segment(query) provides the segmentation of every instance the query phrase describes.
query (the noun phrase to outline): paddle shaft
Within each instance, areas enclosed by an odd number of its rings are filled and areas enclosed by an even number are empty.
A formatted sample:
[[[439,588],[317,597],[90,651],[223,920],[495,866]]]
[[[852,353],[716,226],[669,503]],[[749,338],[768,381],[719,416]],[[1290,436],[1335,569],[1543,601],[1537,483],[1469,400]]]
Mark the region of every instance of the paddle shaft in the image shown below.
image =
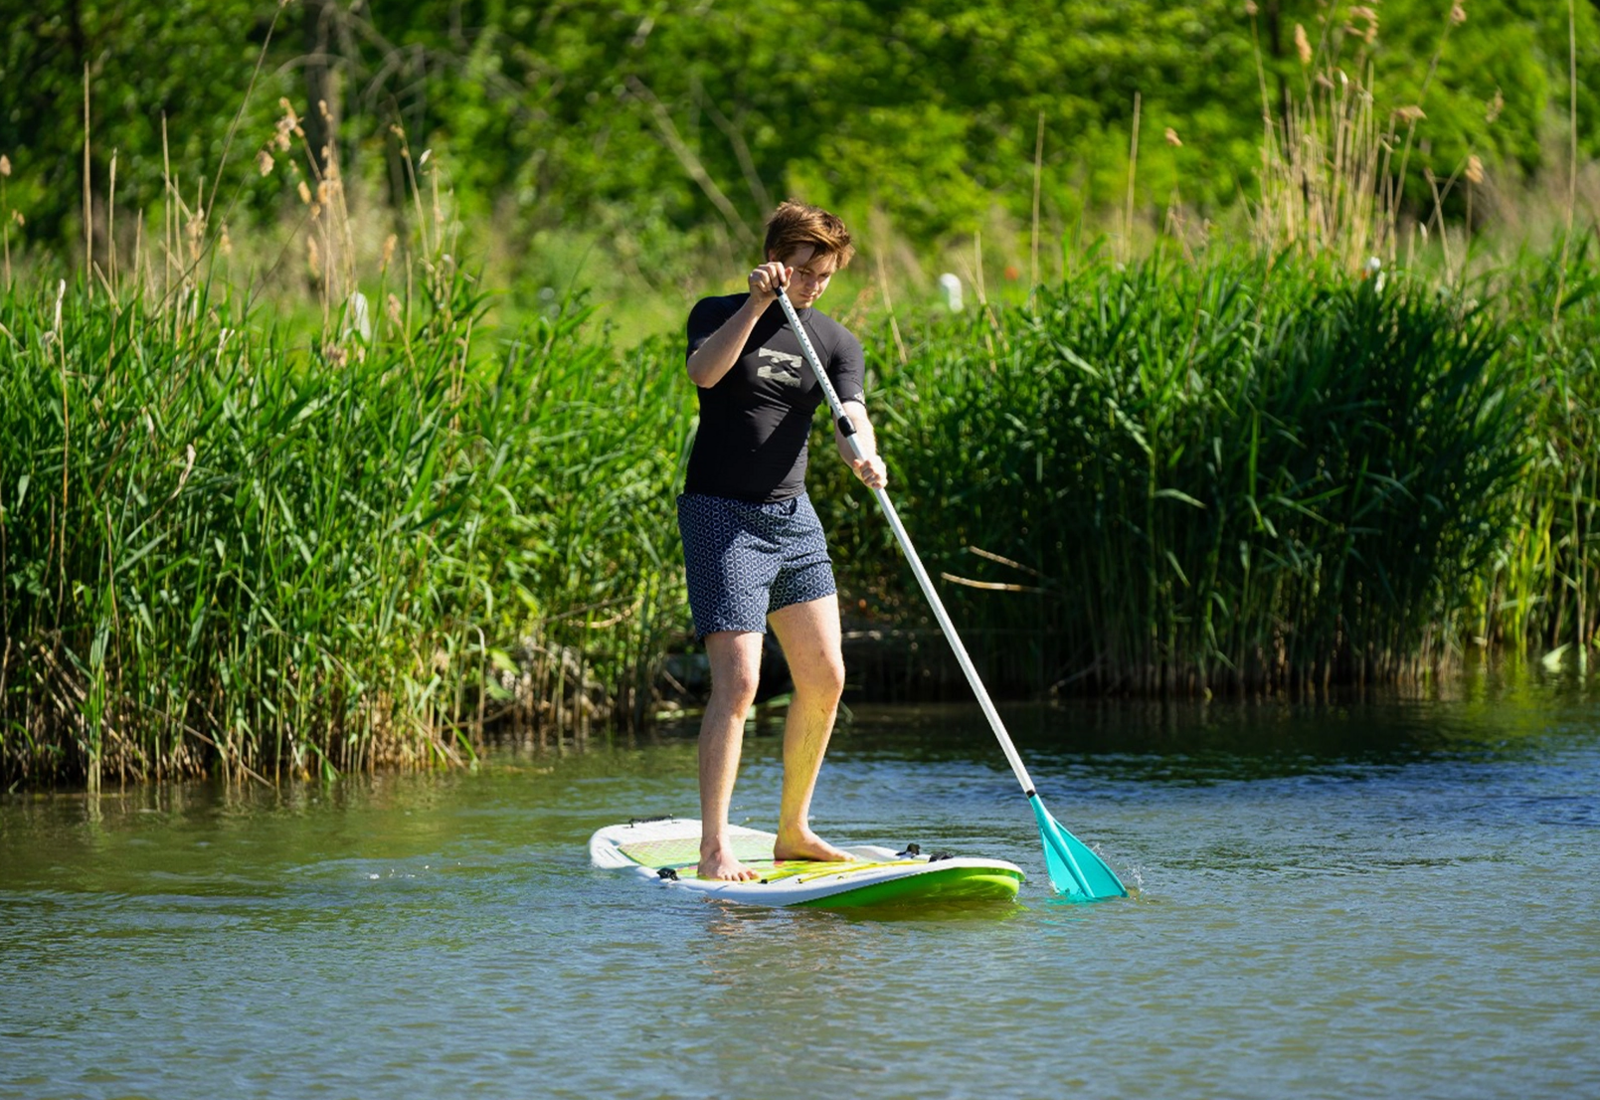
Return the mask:
[[[966,650],[886,491],[876,487],[873,492],[979,703],[1014,773],[1029,799],[1038,798],[1032,780]],[[778,287],[777,298],[836,419],[838,428],[856,459],[866,458],[856,436],[856,429],[844,410],[841,400],[826,373],[799,317],[783,288]]]

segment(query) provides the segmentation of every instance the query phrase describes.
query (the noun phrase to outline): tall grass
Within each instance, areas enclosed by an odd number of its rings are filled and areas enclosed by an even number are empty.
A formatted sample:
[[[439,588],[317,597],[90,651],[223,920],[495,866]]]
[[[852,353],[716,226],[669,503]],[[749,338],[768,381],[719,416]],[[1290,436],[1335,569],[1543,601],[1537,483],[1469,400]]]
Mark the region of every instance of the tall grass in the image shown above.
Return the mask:
[[[1262,689],[1416,674],[1456,647],[1472,581],[1507,542],[1528,422],[1500,326],[1482,310],[1405,279],[1351,280],[1330,266],[1240,260],[1197,268],[1156,259],[1127,269],[1102,263],[1040,293],[1032,306],[923,330],[904,369],[879,356],[893,425],[886,430],[909,526],[927,535],[924,551],[951,577],[958,617],[994,634],[986,647],[1011,669],[1045,669],[1057,686],[1138,691]],[[875,575],[888,552],[881,539],[866,535],[854,551]],[[914,610],[915,601],[897,586],[885,605]]]
[[[412,208],[405,242],[389,236],[370,280],[334,147],[315,152],[288,102],[255,156],[256,172],[281,175],[302,213],[268,272],[237,285],[218,180],[188,203],[169,170],[161,230],[146,245],[142,211],[127,265],[108,217],[104,256],[77,285],[14,284],[7,265],[0,364],[0,778],[29,781],[171,776],[213,771],[260,778],[467,759],[488,728],[585,733],[591,720],[637,725],[649,720],[655,671],[682,602],[673,554],[670,492],[690,424],[674,372],[643,365],[665,349],[635,351],[629,366],[573,297],[513,331],[485,334],[487,299],[457,263],[459,228],[427,150],[415,157],[399,132]],[[282,325],[255,296],[283,282],[309,288],[318,308]],[[86,179],[85,231],[94,202]]]
[[[681,376],[681,350],[661,340],[621,355],[607,343],[583,335],[583,312],[561,316],[510,342],[498,374],[478,410],[472,531],[482,568],[465,570],[481,588],[490,637],[497,638],[489,689],[516,731],[532,727],[585,729],[596,717],[637,729],[653,718],[657,675],[668,638],[681,635],[687,626],[674,503],[692,425],[692,389]]]
[[[1600,628],[1600,535],[1595,528],[1600,501],[1600,369],[1595,350],[1600,343],[1600,271],[1595,270],[1593,236],[1548,257],[1532,257],[1485,280],[1480,293],[1501,302],[1509,320],[1511,360],[1533,409],[1522,442],[1527,457],[1526,476],[1515,486],[1509,503],[1518,522],[1481,582],[1479,636],[1519,650],[1570,651],[1583,664]],[[1555,324],[1549,323],[1546,311],[1559,299],[1561,312]]]
[[[694,419],[676,337],[620,351],[577,304],[508,334],[483,329],[473,284],[446,267],[389,297],[366,338],[346,311],[310,342],[198,286],[175,299],[56,285],[7,294],[0,353],[0,764],[11,781],[218,773],[267,777],[464,759],[495,729],[525,737],[652,721],[666,653],[686,641],[687,622],[672,505]],[[1539,321],[1557,265],[1538,260],[1470,293],[1450,293],[1400,274],[1361,280],[1314,260],[1087,263],[1025,304],[954,317],[903,317],[868,337],[874,411],[903,514],[987,673],[1003,690],[1257,691],[1426,674],[1477,640],[1513,647],[1592,643],[1596,626],[1594,272],[1583,247],[1568,261],[1562,326]],[[899,647],[942,648],[883,524],[834,463],[819,462],[812,486],[832,535],[850,622],[897,632]]]
[[[1421,173],[1429,196],[1420,202],[1407,191],[1419,188],[1412,171],[1413,154],[1428,144],[1418,125],[1427,117],[1424,105],[1453,30],[1468,18],[1463,5],[1442,6],[1438,42],[1412,103],[1390,103],[1376,85],[1374,57],[1379,49],[1379,13],[1375,5],[1337,5],[1322,15],[1315,43],[1302,24],[1293,25],[1300,72],[1283,85],[1281,105],[1273,105],[1261,51],[1256,4],[1247,5],[1256,34],[1255,55],[1263,115],[1258,200],[1250,203],[1254,244],[1264,256],[1288,251],[1335,262],[1352,274],[1377,261],[1388,267],[1414,259],[1418,232],[1425,239],[1434,231],[1448,282],[1457,278],[1467,257],[1452,250],[1443,206],[1459,182],[1466,188],[1466,234],[1472,233],[1471,198],[1484,178],[1482,160],[1471,152],[1441,181],[1429,167]]]
[[[410,564],[423,550],[433,524],[445,364],[441,356],[424,357],[415,373],[392,371],[380,359],[330,361],[334,348],[294,356],[270,331],[243,333],[199,293],[183,311],[152,312],[140,296],[121,307],[80,290],[50,302],[8,296],[7,313],[21,322],[3,355],[3,453],[6,657],[5,754],[12,766],[58,773],[166,774],[198,769],[202,760],[245,772],[360,766],[372,750],[374,729],[414,719],[400,703],[405,681],[425,677],[427,648],[397,644],[405,632],[427,625],[429,589],[412,585]]]
[[[607,344],[582,333],[582,310],[545,320],[490,353],[476,347],[471,329],[480,305],[462,279],[385,319],[369,342],[354,334],[297,346],[273,326],[197,289],[181,308],[158,308],[138,293],[119,303],[81,288],[6,294],[7,336],[0,340],[0,766],[29,780],[174,775],[208,771],[269,777],[465,758],[484,726],[508,709],[520,722],[568,725],[568,716],[643,721],[648,684],[675,594],[660,542],[671,525],[664,494],[680,455],[685,419],[656,372],[625,375]]]

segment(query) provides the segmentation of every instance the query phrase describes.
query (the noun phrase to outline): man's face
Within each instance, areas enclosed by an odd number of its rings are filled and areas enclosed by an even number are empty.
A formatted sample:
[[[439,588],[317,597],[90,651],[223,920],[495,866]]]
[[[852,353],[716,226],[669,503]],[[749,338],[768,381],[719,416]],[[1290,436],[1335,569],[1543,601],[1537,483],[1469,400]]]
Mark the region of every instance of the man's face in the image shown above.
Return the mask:
[[[837,257],[832,255],[817,256],[815,246],[802,244],[787,256],[770,258],[791,267],[793,272],[788,289],[789,296],[796,306],[804,308],[813,304],[827,287],[832,276],[837,269]]]

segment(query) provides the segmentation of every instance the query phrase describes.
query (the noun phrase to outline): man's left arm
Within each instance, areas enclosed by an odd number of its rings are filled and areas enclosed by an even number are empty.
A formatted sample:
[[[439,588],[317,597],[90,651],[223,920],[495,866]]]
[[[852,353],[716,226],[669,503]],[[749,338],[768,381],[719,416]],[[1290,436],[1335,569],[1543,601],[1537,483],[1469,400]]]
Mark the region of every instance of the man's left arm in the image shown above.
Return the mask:
[[[877,489],[886,487],[887,479],[886,467],[877,450],[875,435],[864,405],[857,401],[842,401],[843,412],[855,428],[855,439],[864,458],[857,459],[849,439],[840,430],[838,424],[834,425],[836,444],[840,454],[864,484],[870,488]]]

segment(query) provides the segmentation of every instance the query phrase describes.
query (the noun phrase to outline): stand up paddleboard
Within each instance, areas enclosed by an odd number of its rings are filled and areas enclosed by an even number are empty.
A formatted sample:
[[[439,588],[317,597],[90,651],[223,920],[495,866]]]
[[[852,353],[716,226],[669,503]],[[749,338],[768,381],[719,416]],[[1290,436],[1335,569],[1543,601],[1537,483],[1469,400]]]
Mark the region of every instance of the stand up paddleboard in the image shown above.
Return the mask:
[[[734,882],[700,879],[697,874],[701,825],[696,819],[664,818],[610,826],[597,831],[590,840],[591,862],[599,868],[633,871],[641,880],[737,903],[773,906],[828,907],[1013,900],[1025,875],[1018,866],[1001,860],[921,854],[914,845],[901,853],[876,845],[843,848],[856,859],[847,863],[773,859],[775,835],[736,826],[729,830],[736,858],[759,874],[759,880]]]

